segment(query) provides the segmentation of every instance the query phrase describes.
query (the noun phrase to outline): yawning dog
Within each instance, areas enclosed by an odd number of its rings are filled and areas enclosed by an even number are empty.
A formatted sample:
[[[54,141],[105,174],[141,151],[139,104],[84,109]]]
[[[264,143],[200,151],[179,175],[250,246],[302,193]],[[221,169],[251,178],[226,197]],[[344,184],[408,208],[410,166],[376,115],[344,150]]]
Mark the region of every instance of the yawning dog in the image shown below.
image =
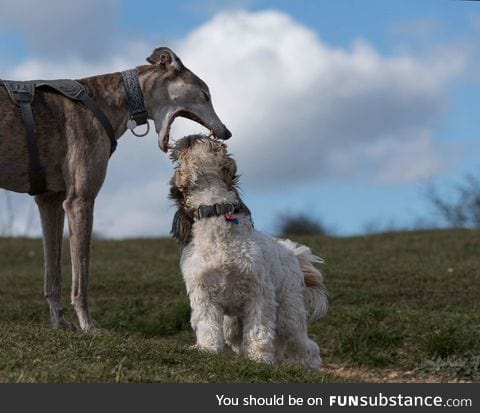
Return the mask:
[[[170,197],[176,201],[178,208],[173,221],[172,234],[178,241],[182,249],[180,265],[192,309],[191,323],[196,335],[198,349],[215,352],[222,351],[226,343],[236,352],[244,354],[252,360],[268,363],[276,362],[300,365],[316,369],[321,366],[319,346],[307,336],[307,321],[315,321],[327,312],[328,300],[321,272],[312,265],[321,261],[308,247],[286,240],[277,239],[255,230],[249,210],[239,196],[236,163],[228,153],[224,143],[203,135],[191,135],[180,140],[172,147],[171,158],[177,165],[171,182]]]

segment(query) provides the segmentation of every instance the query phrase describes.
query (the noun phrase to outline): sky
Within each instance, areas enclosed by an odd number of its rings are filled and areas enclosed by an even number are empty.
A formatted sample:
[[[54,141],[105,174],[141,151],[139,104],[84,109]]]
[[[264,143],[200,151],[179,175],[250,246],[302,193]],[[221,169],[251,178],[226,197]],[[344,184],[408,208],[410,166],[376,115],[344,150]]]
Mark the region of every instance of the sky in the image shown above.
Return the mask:
[[[155,47],[170,46],[186,65],[209,85],[215,110],[233,134],[227,145],[237,162],[243,198],[252,211],[256,227],[270,233],[277,232],[285,215],[302,213],[319,220],[337,236],[359,235],[367,231],[435,224],[440,222],[425,197],[426,188],[434,184],[446,197],[453,196],[455,186],[467,173],[478,174],[480,75],[480,2],[445,0],[314,0],[158,1],[84,0],[80,2],[19,0],[15,2],[0,0],[0,78],[22,80],[38,78],[77,78],[127,69],[142,65]],[[106,181],[96,201],[94,231],[100,236],[111,238],[168,236],[174,208],[167,196],[172,167],[168,157],[158,149],[156,135],[152,132],[144,138],[137,138],[126,132],[110,162]],[[27,195],[1,192],[0,197],[0,232],[39,237],[41,228],[32,198]],[[174,138],[205,131],[200,125],[177,118],[171,131]]]

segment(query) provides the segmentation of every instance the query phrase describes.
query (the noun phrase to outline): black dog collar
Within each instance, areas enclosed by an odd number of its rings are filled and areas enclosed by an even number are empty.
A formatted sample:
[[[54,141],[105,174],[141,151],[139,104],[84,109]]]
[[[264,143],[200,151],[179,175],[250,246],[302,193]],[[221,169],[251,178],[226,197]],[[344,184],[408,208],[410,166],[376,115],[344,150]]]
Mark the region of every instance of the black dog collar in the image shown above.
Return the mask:
[[[127,123],[127,128],[131,130],[136,136],[145,136],[149,132],[148,117],[148,113],[145,105],[144,98],[138,77],[138,73],[136,69],[129,69],[131,70],[122,71],[121,73],[127,100],[129,115],[129,119]],[[141,135],[136,134],[133,130],[137,127],[146,123],[148,127],[146,132]]]
[[[201,219],[228,214],[239,213],[239,207],[229,203],[217,203],[212,205],[202,205],[196,209],[190,212],[190,215],[195,219]]]
[[[192,222],[196,220],[201,220],[206,218],[224,216],[226,221],[235,224],[239,224],[238,218],[233,214],[243,213],[247,214],[251,218],[251,213],[248,207],[240,200],[240,203],[217,203],[210,205],[201,205],[197,208],[188,210],[186,210],[186,214]],[[253,221],[252,226],[253,228]]]

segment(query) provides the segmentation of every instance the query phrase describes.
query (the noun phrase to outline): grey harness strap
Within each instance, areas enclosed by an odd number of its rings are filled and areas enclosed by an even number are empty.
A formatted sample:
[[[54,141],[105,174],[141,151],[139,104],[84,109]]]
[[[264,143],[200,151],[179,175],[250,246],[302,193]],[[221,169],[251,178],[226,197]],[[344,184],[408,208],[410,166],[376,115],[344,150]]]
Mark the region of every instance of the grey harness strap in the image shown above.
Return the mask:
[[[83,90],[78,96],[78,100],[79,100],[92,111],[95,116],[102,125],[109,137],[111,146],[110,151],[110,157],[116,149],[117,143],[114,130],[108,118],[104,113],[98,106],[94,100]]]
[[[53,89],[70,99],[80,101],[92,111],[94,115],[102,125],[109,137],[111,144],[111,148],[110,155],[115,151],[117,143],[113,127],[105,114],[91,98],[87,94],[83,85],[76,81],[65,79],[57,80],[10,81],[0,80],[0,86],[3,83],[13,101],[20,106],[25,129],[26,140],[29,156],[29,167],[30,195],[36,195],[47,191],[46,177],[45,171],[40,162],[37,143],[35,136],[35,126],[31,103],[33,102],[36,88],[48,87]]]

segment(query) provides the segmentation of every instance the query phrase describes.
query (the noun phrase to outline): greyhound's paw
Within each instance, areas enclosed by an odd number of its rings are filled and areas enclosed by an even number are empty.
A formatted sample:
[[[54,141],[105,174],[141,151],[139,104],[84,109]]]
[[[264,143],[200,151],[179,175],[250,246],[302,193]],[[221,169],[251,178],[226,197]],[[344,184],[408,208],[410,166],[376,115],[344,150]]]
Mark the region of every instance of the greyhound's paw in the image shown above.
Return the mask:
[[[55,326],[54,324],[54,329],[57,329],[65,331],[77,331],[80,329],[79,328],[75,323],[66,321],[67,320],[60,320]]]
[[[64,322],[61,328],[66,331],[78,331],[79,329],[79,328],[75,323],[71,322],[64,321]]]
[[[102,328],[96,327],[94,323],[90,321],[90,323],[81,326],[81,330],[85,333],[91,335],[103,335],[108,334],[108,330]]]

